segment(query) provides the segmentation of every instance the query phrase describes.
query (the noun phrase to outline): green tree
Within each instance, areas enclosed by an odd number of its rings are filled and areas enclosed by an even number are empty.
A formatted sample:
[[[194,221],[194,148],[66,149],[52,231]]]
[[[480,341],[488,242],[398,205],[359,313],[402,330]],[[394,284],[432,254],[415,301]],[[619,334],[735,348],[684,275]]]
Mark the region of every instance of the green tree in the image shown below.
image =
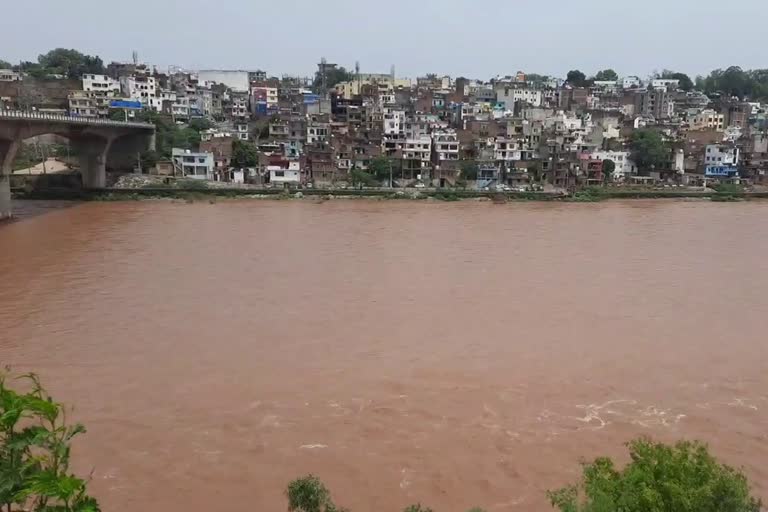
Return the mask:
[[[737,66],[731,66],[725,70],[719,69],[712,71],[709,76],[703,79],[702,84],[704,91],[708,94],[720,93],[732,96],[742,97],[750,95],[753,91],[754,85],[749,74]]]
[[[0,374],[0,507],[4,506],[8,512],[26,510],[37,512],[98,512],[100,508],[96,500],[87,494],[86,481],[71,474],[69,470],[72,438],[85,432],[85,428],[79,424],[70,425],[66,421],[63,406],[53,400],[42,387],[38,378],[32,374],[21,377],[19,381],[27,384],[26,390],[16,390],[7,385],[7,375]]]
[[[146,171],[148,169],[155,167],[160,158],[159,154],[154,150],[148,150],[140,153],[140,160],[142,169]]]
[[[85,73],[103,74],[105,69],[101,57],[82,54],[78,50],[70,49],[58,48],[38,57],[38,63],[49,74],[60,74],[72,79],[78,79]]]
[[[210,119],[204,118],[194,118],[188,123],[188,127],[198,132],[204,131],[214,127],[214,123],[209,120]]]
[[[569,84],[575,87],[585,87],[589,85],[589,81],[587,79],[585,74],[579,70],[572,70],[568,72],[566,80]]]
[[[582,481],[578,484],[547,493],[553,506],[563,512],[760,512],[762,502],[751,496],[747,478],[741,472],[720,463],[709,453],[705,445],[695,442],[680,442],[672,446],[641,439],[628,443],[631,462],[621,470],[617,469],[610,458],[600,458],[584,465]]]
[[[527,168],[527,172],[535,184],[541,181],[542,168],[540,161],[535,161]]]
[[[17,70],[28,74],[34,78],[44,78],[50,72],[38,63],[27,61],[22,61],[19,66],[13,68]]]
[[[352,185],[356,187],[361,188],[366,186],[373,187],[379,186],[380,182],[377,181],[375,177],[368,173],[360,169],[352,169],[349,174]]]
[[[404,512],[433,512],[431,508],[425,507],[424,507],[419,503],[406,507],[403,511]]]
[[[377,181],[382,182],[386,181],[389,184],[390,172],[392,169],[392,163],[390,159],[384,156],[380,156],[371,160],[368,166],[368,174],[372,175]]]
[[[598,81],[617,81],[619,77],[617,73],[611,68],[599,71],[595,76],[594,79]]]
[[[0,59],[0,69],[12,69],[13,66],[7,61]]]
[[[350,81],[355,77],[352,73],[346,70],[343,66],[340,66],[335,68],[326,70],[325,83],[327,89],[331,89],[341,82]],[[323,89],[323,77],[319,69],[315,75],[312,89],[319,93],[326,93]]]
[[[665,70],[661,73],[660,78],[665,79],[674,79],[679,81],[679,88],[684,91],[691,91],[694,87],[694,83],[688,75],[684,73],[671,71],[669,70]]]
[[[237,139],[232,141],[232,152],[231,163],[236,167],[241,168],[254,167],[258,165],[259,158],[258,155],[258,151],[255,145],[251,143]]]
[[[478,166],[476,162],[471,160],[466,160],[461,162],[460,167],[460,177],[468,181],[473,181],[477,180],[478,172]]]
[[[641,129],[633,132],[630,140],[630,144],[632,159],[641,171],[648,172],[657,169],[664,169],[668,163],[669,155],[669,148],[659,131],[651,129]]]
[[[535,84],[547,82],[550,78],[548,75],[544,75],[533,73],[529,73],[531,74],[526,74],[526,82]]]
[[[296,479],[289,484],[286,493],[288,500],[288,508],[289,512],[334,512],[338,510],[337,506],[332,501],[330,492],[322,482],[315,476],[310,474],[302,478]]]
[[[616,166],[615,162],[611,159],[607,159],[603,161],[603,176],[605,184],[613,180],[613,174],[615,170]]]

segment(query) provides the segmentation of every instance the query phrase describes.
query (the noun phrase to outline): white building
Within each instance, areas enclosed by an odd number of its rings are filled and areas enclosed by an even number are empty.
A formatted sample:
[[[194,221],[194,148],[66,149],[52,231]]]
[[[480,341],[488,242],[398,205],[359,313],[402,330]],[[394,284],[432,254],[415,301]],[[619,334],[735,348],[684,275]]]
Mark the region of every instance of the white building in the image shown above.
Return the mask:
[[[120,82],[104,75],[90,74],[84,74],[82,77],[82,83],[83,91],[90,92],[95,92],[102,93],[107,96],[120,94],[121,88]]]
[[[247,94],[234,93],[230,95],[230,113],[232,117],[239,118],[247,118],[249,113],[248,108],[248,102],[249,98]]]
[[[594,151],[589,154],[591,160],[610,160],[614,162],[615,167],[612,178],[620,180],[627,176],[637,174],[637,169],[635,164],[630,158],[630,153],[625,151]]]
[[[531,89],[503,87],[496,90],[496,98],[498,103],[503,103],[507,109],[512,110],[516,102],[523,102],[531,105],[535,107],[541,107],[543,100],[543,95],[541,90]]]
[[[385,135],[397,135],[404,132],[405,118],[405,111],[386,109],[383,115],[383,131]]]
[[[611,80],[609,81],[597,81],[597,80],[592,83],[594,88],[604,92],[611,92],[617,90],[619,87],[619,82]]]
[[[269,173],[270,179],[270,183],[280,186],[292,185],[296,185],[300,183],[300,163],[297,161],[290,161],[288,168],[280,166],[267,166],[267,170]]]
[[[705,161],[705,166],[736,166],[739,161],[739,152],[738,148],[722,145],[712,144],[706,146]]]
[[[654,88],[661,88],[673,91],[678,89],[679,85],[679,79],[653,79],[651,82],[651,86]]]
[[[215,163],[213,153],[203,152],[192,152],[188,150],[172,148],[172,159],[176,173],[187,178],[202,180],[212,180],[214,177],[214,169]]]
[[[240,140],[244,141],[248,141],[249,137],[249,131],[247,122],[240,122],[235,124],[234,129],[235,136]]]
[[[190,107],[189,100],[186,96],[182,96],[177,98],[175,102],[171,106],[171,113],[174,119],[186,120],[190,118]]]
[[[21,81],[21,74],[10,69],[0,69],[0,82],[15,81]]]
[[[224,85],[236,92],[248,92],[250,84],[249,79],[249,72],[241,70],[201,70],[196,72],[199,82],[213,82]]]
[[[329,136],[330,132],[330,125],[326,123],[310,123],[307,127],[307,131],[306,138],[307,144],[314,144],[326,141]]]
[[[128,76],[120,78],[120,83],[123,95],[132,100],[141,102],[143,105],[150,106],[157,97],[157,89],[156,78],[149,76]]]
[[[403,150],[403,159],[421,160],[423,162],[431,162],[432,138],[428,135],[422,135],[416,138],[407,138]]]
[[[626,89],[638,88],[642,87],[642,81],[639,77],[635,76],[628,76],[621,79],[621,88]]]
[[[444,131],[438,131],[433,133],[432,136],[433,143],[438,161],[459,160],[459,141],[455,130],[446,130]]]
[[[522,149],[519,148],[519,143],[517,139],[514,139],[502,137],[497,137],[494,142],[494,159],[498,161],[518,161],[522,160]]]

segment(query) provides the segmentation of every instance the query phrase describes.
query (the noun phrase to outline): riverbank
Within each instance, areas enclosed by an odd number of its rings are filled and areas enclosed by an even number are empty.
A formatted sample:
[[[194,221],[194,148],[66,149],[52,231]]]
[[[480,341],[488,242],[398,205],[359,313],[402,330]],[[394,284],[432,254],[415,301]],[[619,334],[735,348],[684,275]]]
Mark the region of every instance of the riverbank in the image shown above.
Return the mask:
[[[76,189],[55,188],[15,191],[15,197],[23,199],[46,199],[96,201],[112,201],[154,199],[211,200],[230,198],[283,200],[311,198],[324,200],[364,198],[370,199],[433,200],[450,201],[487,199],[495,202],[518,201],[540,201],[595,202],[613,199],[700,199],[716,201],[736,201],[768,198],[768,192],[760,192],[730,189],[718,191],[709,189],[705,191],[673,189],[626,189],[597,187],[584,189],[570,194],[551,192],[496,192],[475,190],[439,189],[305,189],[298,190],[237,188],[174,188],[166,187],[132,188]]]

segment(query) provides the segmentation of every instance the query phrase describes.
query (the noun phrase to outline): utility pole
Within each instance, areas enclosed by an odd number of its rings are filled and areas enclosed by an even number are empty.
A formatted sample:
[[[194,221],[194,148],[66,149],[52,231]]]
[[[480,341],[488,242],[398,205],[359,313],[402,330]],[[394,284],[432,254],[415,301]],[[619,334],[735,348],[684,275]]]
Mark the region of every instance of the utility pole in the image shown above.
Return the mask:
[[[388,158],[389,168],[389,188],[393,188],[393,178],[392,159],[390,158]]]

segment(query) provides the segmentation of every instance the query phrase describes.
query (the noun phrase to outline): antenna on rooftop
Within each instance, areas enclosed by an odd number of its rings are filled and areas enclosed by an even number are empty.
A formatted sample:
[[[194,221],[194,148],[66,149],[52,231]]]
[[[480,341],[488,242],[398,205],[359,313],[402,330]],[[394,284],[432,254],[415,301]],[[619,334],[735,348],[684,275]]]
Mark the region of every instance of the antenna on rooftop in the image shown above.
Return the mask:
[[[360,91],[361,84],[360,69],[360,65],[359,61],[355,61],[355,78],[358,84],[358,94]]]
[[[321,57],[321,79],[322,91],[324,95],[327,95],[327,75],[326,73],[327,61],[325,57]]]

